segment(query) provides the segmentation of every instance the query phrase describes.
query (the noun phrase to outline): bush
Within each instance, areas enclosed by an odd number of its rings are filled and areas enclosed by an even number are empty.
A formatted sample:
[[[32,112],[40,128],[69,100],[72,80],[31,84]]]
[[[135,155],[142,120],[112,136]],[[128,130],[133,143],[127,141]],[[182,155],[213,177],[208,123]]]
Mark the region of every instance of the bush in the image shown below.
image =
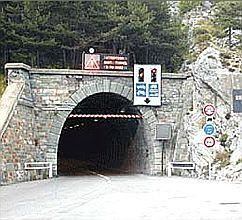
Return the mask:
[[[239,164],[242,163],[242,158],[240,158],[236,163],[237,166]]]
[[[212,37],[211,35],[207,34],[201,34],[203,35],[198,35],[196,38],[196,39],[195,43],[202,43],[208,41],[210,41]]]
[[[219,140],[220,141],[222,146],[225,146],[225,144],[228,138],[228,134],[224,133],[226,134],[222,134]]]
[[[179,6],[179,7],[181,14],[184,14],[190,11],[196,7],[201,5],[202,4],[202,0],[192,0],[194,1],[188,0],[181,0]]]
[[[195,28],[194,32],[195,38],[197,43],[201,43],[202,42],[211,40],[213,38],[220,38],[224,37],[224,32],[222,28],[220,26],[216,25],[215,24],[213,20],[210,20],[206,21],[202,21],[198,23],[198,27]]]
[[[215,158],[215,162],[220,164],[220,168],[222,168],[228,166],[230,163],[231,151],[225,150],[223,152],[219,152],[217,153]]]

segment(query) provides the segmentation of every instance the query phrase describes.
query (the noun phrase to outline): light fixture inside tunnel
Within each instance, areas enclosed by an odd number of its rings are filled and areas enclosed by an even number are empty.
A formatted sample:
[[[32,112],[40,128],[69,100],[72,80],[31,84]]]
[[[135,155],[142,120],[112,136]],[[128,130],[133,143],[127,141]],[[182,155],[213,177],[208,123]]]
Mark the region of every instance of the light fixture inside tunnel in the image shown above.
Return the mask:
[[[130,170],[128,161],[134,151],[132,148],[137,144],[137,130],[142,121],[143,116],[140,113],[136,106],[132,106],[132,102],[119,95],[111,93],[98,93],[86,98],[77,105],[68,117],[64,125],[59,141],[58,157],[59,169],[58,167],[59,173],[66,174],[74,171],[81,170],[98,171],[98,172],[110,170],[120,170],[118,171]],[[74,160],[76,162],[69,162]]]

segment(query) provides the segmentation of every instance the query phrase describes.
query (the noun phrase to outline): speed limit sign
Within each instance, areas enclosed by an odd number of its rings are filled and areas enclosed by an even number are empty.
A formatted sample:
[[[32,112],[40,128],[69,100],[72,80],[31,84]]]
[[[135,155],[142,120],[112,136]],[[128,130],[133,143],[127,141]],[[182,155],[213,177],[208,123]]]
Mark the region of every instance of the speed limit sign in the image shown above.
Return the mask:
[[[209,116],[209,117],[214,115],[216,111],[216,107],[215,109],[214,105],[210,104],[206,104],[208,105],[205,105],[203,109],[203,113],[207,116]]]
[[[214,146],[215,144],[215,138],[213,137],[209,137],[211,136],[207,137],[204,139],[204,145],[209,148]]]

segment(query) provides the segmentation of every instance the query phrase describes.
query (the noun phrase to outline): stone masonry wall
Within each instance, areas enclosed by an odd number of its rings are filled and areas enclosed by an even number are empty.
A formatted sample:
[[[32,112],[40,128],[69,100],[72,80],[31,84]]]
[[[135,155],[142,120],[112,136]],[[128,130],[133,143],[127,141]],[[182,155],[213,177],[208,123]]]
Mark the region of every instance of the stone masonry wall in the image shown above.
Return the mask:
[[[86,97],[99,91],[108,92],[113,92],[121,95],[132,101],[133,97],[133,83],[132,74],[121,76],[100,75],[84,74],[80,71],[72,70],[44,70],[33,69],[26,71],[22,71],[20,75],[26,82],[25,89],[7,129],[0,143],[2,155],[3,171],[0,184],[10,183],[40,178],[41,179],[48,175],[45,171],[24,171],[23,167],[25,162],[36,161],[44,161],[53,162],[54,166],[53,168],[54,174],[57,174],[57,160],[58,142],[62,127],[68,115],[79,102]],[[183,94],[184,87],[187,77],[180,75],[170,75],[166,74],[163,79],[162,86],[162,107],[138,107],[144,118],[140,134],[136,138],[134,145],[134,149],[140,149],[137,157],[131,159],[136,161],[137,170],[143,171],[146,173],[155,175],[161,173],[161,142],[155,140],[155,127],[156,123],[171,123],[173,130],[172,140],[165,143],[165,163],[170,160],[172,152],[173,153],[180,121],[187,96]]]
[[[4,132],[1,138],[0,143],[0,163],[1,167],[0,178],[0,185],[36,179],[43,179],[46,174],[46,171],[28,171],[28,172],[24,170],[24,163],[32,161],[45,161],[45,156],[37,146],[35,140],[34,113],[34,109],[32,97],[32,91],[30,86],[29,75],[28,70],[22,68],[16,67],[9,65],[9,69],[7,70],[8,78],[8,84],[14,83],[18,81],[25,81],[24,89],[20,97],[17,101],[17,105],[9,122],[7,128]]]

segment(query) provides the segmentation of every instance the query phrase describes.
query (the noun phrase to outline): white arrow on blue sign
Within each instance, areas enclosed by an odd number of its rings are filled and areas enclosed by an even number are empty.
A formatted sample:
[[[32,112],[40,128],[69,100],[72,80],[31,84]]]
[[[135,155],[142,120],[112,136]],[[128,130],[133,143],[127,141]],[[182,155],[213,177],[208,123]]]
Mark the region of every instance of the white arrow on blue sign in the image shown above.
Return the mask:
[[[215,126],[212,124],[205,124],[205,125],[203,129],[206,135],[213,135],[216,131]]]

